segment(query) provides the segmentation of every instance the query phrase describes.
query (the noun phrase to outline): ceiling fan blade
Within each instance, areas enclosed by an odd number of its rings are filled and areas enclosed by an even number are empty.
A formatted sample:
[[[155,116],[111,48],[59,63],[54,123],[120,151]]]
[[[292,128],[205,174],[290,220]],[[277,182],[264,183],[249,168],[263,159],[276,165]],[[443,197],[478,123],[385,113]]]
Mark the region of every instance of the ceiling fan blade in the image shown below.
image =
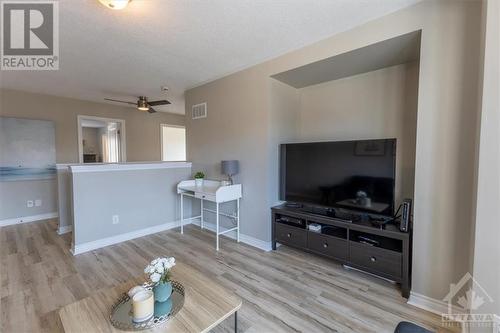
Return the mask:
[[[163,105],[167,105],[172,103],[167,100],[160,100],[156,101],[148,101],[148,104],[152,106]]]
[[[133,105],[137,105],[137,103],[135,102],[133,102],[118,100],[106,98],[104,98],[105,100],[110,101],[116,102],[129,104]]]
[[[158,111],[154,110],[150,105],[148,111],[150,113],[155,113]]]

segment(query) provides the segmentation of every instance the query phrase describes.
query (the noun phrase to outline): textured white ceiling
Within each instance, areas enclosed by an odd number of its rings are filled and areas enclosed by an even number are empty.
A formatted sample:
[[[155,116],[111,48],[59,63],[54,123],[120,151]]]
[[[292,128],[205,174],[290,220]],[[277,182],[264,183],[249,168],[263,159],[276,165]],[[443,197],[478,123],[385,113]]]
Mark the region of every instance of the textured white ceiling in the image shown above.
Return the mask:
[[[184,114],[183,94],[186,89],[264,61],[346,30],[368,21],[413,4],[420,0],[133,0],[125,10],[115,11],[105,8],[96,0],[60,0],[60,71],[31,71],[1,72],[1,87],[102,102],[104,97],[135,100],[135,96],[146,95],[152,100],[166,98],[172,102],[171,106],[155,107],[156,110]],[[163,85],[169,86],[170,90],[165,96],[159,88]]]

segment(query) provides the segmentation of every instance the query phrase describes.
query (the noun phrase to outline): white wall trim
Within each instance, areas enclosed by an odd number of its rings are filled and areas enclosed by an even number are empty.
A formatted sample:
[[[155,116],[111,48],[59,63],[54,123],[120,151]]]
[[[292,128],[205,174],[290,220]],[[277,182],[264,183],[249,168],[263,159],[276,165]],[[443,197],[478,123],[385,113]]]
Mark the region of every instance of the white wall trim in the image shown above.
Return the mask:
[[[52,213],[39,214],[37,215],[27,216],[15,218],[0,220],[0,227],[17,224],[26,223],[45,220],[49,219],[58,218],[58,213],[56,212],[50,212]]]
[[[272,242],[268,242],[258,239],[254,237],[243,234],[240,231],[240,242],[244,243],[253,247],[258,248],[262,250],[267,252],[272,250]],[[215,233],[216,224],[204,221],[204,228],[210,231]],[[233,232],[225,234],[219,236],[227,237],[232,239],[236,239],[236,232]],[[199,219],[193,221],[190,223],[199,226],[200,224]],[[220,232],[228,229],[229,228],[220,227]]]
[[[240,232],[240,242],[246,243],[246,244],[260,249],[267,252],[272,250],[272,242],[267,242],[248,235],[242,234]]]
[[[180,220],[159,225],[114,236],[109,237],[98,240],[80,244],[74,245],[70,252],[74,255],[77,255],[104,247],[116,244],[137,238],[176,228],[180,226]],[[267,251],[271,251],[271,242],[266,242],[253,237],[246,235],[240,233],[240,241],[251,246]],[[215,225],[205,222],[206,229],[210,231],[215,230]],[[224,234],[223,236],[235,239],[234,235]],[[184,225],[190,224],[186,220]],[[193,224],[199,224],[199,222],[193,222]]]
[[[76,255],[94,250],[126,241],[156,233],[175,228],[180,226],[180,221],[173,221],[175,222],[170,222],[130,232],[93,241],[80,244],[74,245],[71,251],[73,255]]]
[[[58,234],[60,235],[71,232],[72,230],[72,226],[70,225],[66,225],[68,226],[59,226],[59,227],[57,231]]]
[[[500,333],[500,316],[496,314],[494,314],[493,330],[493,333]]]
[[[412,291],[408,300],[407,303],[414,306],[433,313],[440,315],[448,313],[448,303],[444,301],[435,299]],[[453,313],[460,314],[465,312],[457,306],[453,306]]]
[[[184,168],[192,168],[192,162],[140,162],[136,163],[120,163],[98,164],[72,165],[68,166],[71,173],[96,172],[121,171],[128,170],[136,170],[159,169]]]

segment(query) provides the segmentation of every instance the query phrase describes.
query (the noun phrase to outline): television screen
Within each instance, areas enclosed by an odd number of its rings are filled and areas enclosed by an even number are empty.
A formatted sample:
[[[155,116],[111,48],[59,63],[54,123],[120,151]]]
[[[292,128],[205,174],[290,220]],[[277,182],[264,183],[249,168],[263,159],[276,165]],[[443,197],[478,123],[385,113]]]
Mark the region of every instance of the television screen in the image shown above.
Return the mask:
[[[342,208],[376,214],[385,215],[393,215],[394,209],[395,166],[396,150],[396,139],[382,139],[376,140],[281,144],[281,178],[280,199],[289,202],[317,205],[336,208]]]

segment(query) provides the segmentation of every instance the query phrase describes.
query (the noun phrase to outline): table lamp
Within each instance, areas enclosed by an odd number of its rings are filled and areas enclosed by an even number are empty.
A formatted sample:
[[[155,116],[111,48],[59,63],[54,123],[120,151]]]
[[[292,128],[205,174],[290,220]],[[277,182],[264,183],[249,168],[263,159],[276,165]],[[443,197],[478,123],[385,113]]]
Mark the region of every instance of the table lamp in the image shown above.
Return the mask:
[[[224,160],[222,161],[221,162],[221,173],[228,176],[230,181],[231,185],[233,185],[233,181],[232,176],[238,174],[239,170],[239,161],[237,160]]]

